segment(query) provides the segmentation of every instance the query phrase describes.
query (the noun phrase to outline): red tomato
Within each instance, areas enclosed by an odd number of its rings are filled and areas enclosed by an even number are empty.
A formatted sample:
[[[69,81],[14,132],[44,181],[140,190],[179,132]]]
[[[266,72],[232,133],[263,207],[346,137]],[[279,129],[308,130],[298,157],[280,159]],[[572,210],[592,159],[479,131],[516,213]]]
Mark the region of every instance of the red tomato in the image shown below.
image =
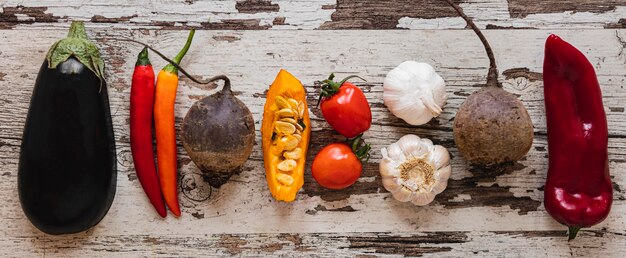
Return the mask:
[[[350,186],[355,183],[360,176],[362,171],[362,166],[361,162],[353,152],[350,146],[344,143],[333,143],[328,145],[318,152],[312,164],[312,174],[315,180],[323,187],[336,190],[342,189]]]
[[[371,110],[368,102],[363,92],[353,84],[344,80],[354,77],[351,76],[338,83],[332,81],[333,75],[331,75],[328,80],[325,80],[322,89],[322,96],[320,108],[325,119],[337,132],[348,138],[352,138],[368,130],[371,124],[372,118]]]

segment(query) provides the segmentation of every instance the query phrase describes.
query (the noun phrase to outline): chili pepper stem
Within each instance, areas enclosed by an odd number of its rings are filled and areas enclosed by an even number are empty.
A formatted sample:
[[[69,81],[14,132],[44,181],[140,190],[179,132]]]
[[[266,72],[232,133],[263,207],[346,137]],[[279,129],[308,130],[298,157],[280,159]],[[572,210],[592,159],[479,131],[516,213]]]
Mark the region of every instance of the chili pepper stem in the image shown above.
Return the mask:
[[[201,81],[198,79],[190,75],[189,73],[173,60],[168,58],[164,54],[147,44],[136,40],[124,38],[118,38],[112,37],[110,38],[103,38],[106,39],[110,39],[114,40],[131,42],[139,44],[150,50],[151,50],[174,67],[188,78],[194,82],[200,84],[209,84],[213,82],[214,81]],[[229,81],[228,87],[230,90],[230,83]],[[220,76],[215,76],[218,77]]]
[[[179,64],[187,52],[190,47],[191,44],[195,33],[195,29],[191,29],[188,36],[187,40],[184,46],[180,51],[172,60],[174,63]],[[163,68],[163,72],[164,71],[176,74],[178,73],[178,68],[173,65],[170,63]]]
[[[574,239],[577,235],[577,234],[581,228],[576,226],[569,226],[568,229],[568,241],[570,241]]]
[[[151,65],[148,54],[147,47],[144,47],[140,53],[139,52],[138,58],[136,64],[136,66],[140,66]]]
[[[498,72],[497,68],[494,54],[492,49],[490,45],[485,37],[482,33],[480,29],[476,26],[472,19],[467,16],[463,11],[460,6],[455,3],[451,0],[446,0],[450,6],[452,6],[455,10],[466,22],[477,35],[482,43],[488,56],[490,63],[490,65],[487,77],[487,81],[486,86],[503,87],[498,81]]]

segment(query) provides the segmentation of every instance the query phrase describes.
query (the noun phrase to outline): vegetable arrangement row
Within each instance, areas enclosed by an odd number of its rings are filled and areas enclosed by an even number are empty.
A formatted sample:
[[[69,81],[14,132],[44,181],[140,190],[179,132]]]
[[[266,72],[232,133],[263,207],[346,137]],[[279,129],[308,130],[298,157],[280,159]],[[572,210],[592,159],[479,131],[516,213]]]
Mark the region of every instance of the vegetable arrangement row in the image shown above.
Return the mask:
[[[106,85],[103,75],[104,64],[96,46],[88,40],[82,22],[73,22],[68,36],[51,47],[37,78],[25,126],[19,164],[18,183],[19,197],[25,214],[36,227],[49,234],[65,234],[83,231],[97,224],[107,212],[115,195],[116,169],[115,146]],[[549,214],[561,223],[569,227],[569,239],[573,239],[580,228],[596,225],[607,217],[612,203],[612,187],[609,174],[607,149],[608,131],[599,85],[593,67],[581,52],[554,34],[546,40],[544,67],[544,84],[549,150],[549,166],[544,203]],[[191,44],[194,34],[192,29],[182,50],[171,60],[149,47],[170,63],[155,76],[146,47],[139,53],[132,79],[130,99],[130,133],[131,149],[137,175],[146,194],[159,215],[166,217],[166,206],[175,216],[179,216],[176,142],[174,112],[179,70],[188,75],[179,65]],[[448,1],[476,33],[484,46],[490,61],[486,85],[468,97],[457,112],[453,125],[454,139],[461,155],[472,164],[491,168],[519,160],[526,155],[533,142],[532,122],[522,102],[501,87],[492,50],[483,34],[455,3]],[[194,103],[182,122],[181,137],[184,148],[211,186],[220,187],[246,162],[253,149],[255,137],[253,116],[245,104],[234,96],[228,76],[219,75],[204,83],[221,80],[225,83],[221,90]],[[293,202],[303,184],[311,127],[305,89],[299,80],[287,71],[281,69],[267,92],[261,129],[264,164],[268,189],[277,201]],[[322,84],[318,105],[327,123],[348,140],[329,144],[319,151],[310,165],[313,178],[324,188],[339,190],[352,186],[360,177],[363,163],[368,161],[370,148],[363,137],[373,121],[370,106],[362,90],[348,80],[361,77],[349,76],[336,83],[332,74]],[[383,185],[398,201],[427,206],[446,187],[451,171],[449,152],[444,147],[414,135],[406,135],[382,150],[382,158],[379,167]],[[430,65],[407,60],[388,73],[384,81],[383,99],[390,112],[412,125],[424,124],[441,114],[446,101],[445,82]],[[153,150],[153,124],[156,142],[156,156]]]

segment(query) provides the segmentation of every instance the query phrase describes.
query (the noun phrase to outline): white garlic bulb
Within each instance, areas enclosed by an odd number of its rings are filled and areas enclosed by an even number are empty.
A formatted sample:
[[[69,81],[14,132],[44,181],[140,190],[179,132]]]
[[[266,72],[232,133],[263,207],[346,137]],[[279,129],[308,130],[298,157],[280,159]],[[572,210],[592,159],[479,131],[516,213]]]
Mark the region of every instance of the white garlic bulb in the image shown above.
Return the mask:
[[[434,200],[435,196],[443,191],[447,186],[447,181],[451,174],[450,157],[447,149],[440,145],[434,145],[431,140],[419,137],[415,135],[405,135],[397,142],[392,144],[388,147],[381,150],[383,158],[379,165],[383,186],[392,194],[394,198],[402,202],[406,202],[411,201],[413,204],[422,206],[428,204]]]
[[[440,115],[446,100],[445,83],[443,79],[436,73],[433,67],[426,63],[421,63],[413,61],[405,61],[388,73],[383,84],[383,100],[388,109],[396,116],[402,119],[412,125],[421,125]]]

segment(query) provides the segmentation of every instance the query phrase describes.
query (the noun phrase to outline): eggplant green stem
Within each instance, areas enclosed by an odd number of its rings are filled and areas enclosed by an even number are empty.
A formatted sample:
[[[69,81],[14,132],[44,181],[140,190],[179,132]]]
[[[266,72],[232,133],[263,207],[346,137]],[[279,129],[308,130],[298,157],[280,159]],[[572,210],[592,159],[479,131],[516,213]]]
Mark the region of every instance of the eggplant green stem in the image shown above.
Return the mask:
[[[183,58],[186,54],[190,47],[195,33],[195,29],[191,29],[188,36],[187,40],[184,46],[180,51],[172,60],[175,64],[180,64]],[[170,63],[163,68],[163,71],[169,72],[174,74],[178,74],[178,68],[173,65]]]
[[[570,241],[574,239],[577,235],[577,234],[581,228],[582,227],[570,226],[568,228],[568,241]]]
[[[70,26],[70,27],[67,38],[77,38],[81,39],[88,40],[88,39],[84,25],[84,23],[79,21],[73,21]]]
[[[100,80],[100,91],[104,84],[104,62],[96,45],[88,39],[86,31],[83,22],[77,21],[73,21],[70,26],[69,32],[67,37],[58,41],[52,45],[47,54],[46,57],[49,69],[55,69],[61,63],[72,57],[76,59],[96,75]]]

